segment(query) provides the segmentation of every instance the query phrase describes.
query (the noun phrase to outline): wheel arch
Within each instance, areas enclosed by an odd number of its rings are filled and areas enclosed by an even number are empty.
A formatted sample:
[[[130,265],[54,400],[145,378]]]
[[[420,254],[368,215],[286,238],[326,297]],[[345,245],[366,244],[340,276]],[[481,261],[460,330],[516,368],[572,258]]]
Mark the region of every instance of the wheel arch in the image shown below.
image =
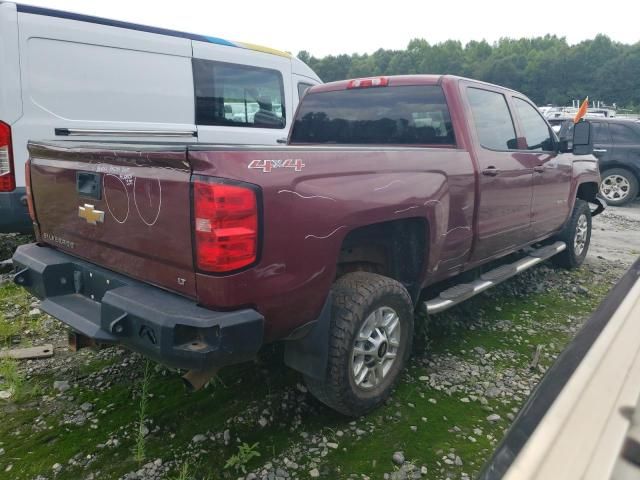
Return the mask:
[[[606,171],[613,169],[622,169],[626,170],[630,172],[635,176],[636,180],[640,183],[640,165],[637,166],[632,164],[619,161],[616,160],[607,162],[603,166],[601,164],[600,173],[602,177]]]
[[[376,223],[360,226],[349,231],[343,239],[337,262],[336,278],[350,272],[362,270],[380,274],[396,280],[403,284],[411,296],[415,306],[418,300],[421,288],[421,283],[427,267],[430,241],[430,226],[428,220],[423,217],[411,217]]]
[[[390,277],[398,281],[407,289],[415,307],[419,299],[421,288],[421,282],[427,268],[431,229],[427,219],[419,216],[363,225],[350,230],[343,238],[336,266],[336,277],[355,271],[369,271]],[[312,378],[323,378],[328,362],[329,334],[334,291],[330,290],[320,314],[317,319],[302,326],[292,333],[285,342],[284,360],[286,365]],[[414,262],[402,262],[402,257],[419,260]],[[345,267],[350,264],[357,268],[351,269]],[[406,268],[408,263],[412,263],[411,268]]]

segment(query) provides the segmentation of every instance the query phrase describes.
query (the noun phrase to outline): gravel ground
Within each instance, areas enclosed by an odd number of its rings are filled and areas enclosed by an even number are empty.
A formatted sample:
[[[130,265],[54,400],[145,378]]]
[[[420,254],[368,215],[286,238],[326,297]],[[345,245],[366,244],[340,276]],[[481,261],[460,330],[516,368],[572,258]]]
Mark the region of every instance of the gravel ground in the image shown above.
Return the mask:
[[[364,452],[368,470],[380,471],[377,465],[384,464],[382,479],[467,479],[477,472],[521,406],[567,340],[580,328],[585,316],[568,314],[559,321],[553,316],[541,321],[536,309],[556,308],[535,303],[530,310],[517,310],[518,322],[507,319],[506,309],[515,308],[530,295],[559,294],[566,305],[581,305],[594,295],[594,284],[610,286],[640,254],[640,201],[629,207],[611,208],[595,219],[591,248],[583,270],[588,279],[542,265],[485,294],[466,310],[463,306],[451,314],[438,315],[429,328],[442,332],[460,326],[472,335],[454,348],[433,346],[416,354],[397,392],[380,411],[358,420],[337,419],[310,396],[300,380],[287,381],[260,397],[250,398],[221,421],[216,429],[201,424],[180,443],[180,424],[161,424],[148,417],[142,423],[144,437],[162,439],[163,458],[148,458],[118,477],[123,479],[214,478],[275,480],[317,478],[339,478],[358,479],[379,478],[360,473],[361,464],[350,459],[376,437],[393,439],[402,431],[405,448],[397,450],[398,441],[379,451]],[[51,462],[51,466],[37,475],[22,475],[18,460],[3,459],[13,440],[0,437],[0,478],[33,478],[40,480],[59,478],[114,478],[100,473],[108,468],[104,462],[124,444],[131,444],[139,430],[129,422],[113,426],[111,419],[120,408],[138,404],[140,395],[133,388],[125,406],[117,402],[102,404],[98,399],[122,385],[138,385],[143,359],[119,348],[71,353],[66,349],[66,335],[58,322],[39,311],[37,300],[5,298],[0,320],[32,319],[35,326],[22,328],[16,341],[29,344],[54,343],[56,356],[49,359],[23,362],[21,370],[26,379],[46,379],[48,387],[30,403],[38,414],[13,433],[15,439],[53,429],[64,433],[84,428],[88,432],[108,428],[108,433],[102,441],[89,441],[76,447],[77,453]],[[276,453],[264,452],[247,472],[218,471],[207,477],[191,475],[187,468],[195,468],[210,454],[235,448],[256,432],[275,436],[280,431],[287,444]],[[429,442],[436,425],[442,425],[449,437],[429,460],[417,459],[411,443]],[[260,382],[277,383],[285,370],[258,364]],[[24,238],[0,236],[3,256]],[[176,376],[174,372],[157,365],[153,374],[158,378]],[[473,420],[452,415],[460,408],[474,412]],[[0,399],[0,413],[9,415],[20,408],[9,404],[4,410]],[[484,344],[473,344],[474,332],[483,333]],[[531,364],[532,350],[539,350],[541,361]],[[233,396],[220,406],[223,410],[237,401]],[[0,274],[0,287],[9,280],[8,274]],[[240,385],[226,388],[241,395]],[[243,375],[232,381],[242,385]],[[495,337],[497,346],[488,342]]]
[[[590,256],[596,256],[627,267],[640,256],[640,199],[629,205],[621,207],[609,207],[599,216],[594,219],[592,238],[592,244],[590,248]]]

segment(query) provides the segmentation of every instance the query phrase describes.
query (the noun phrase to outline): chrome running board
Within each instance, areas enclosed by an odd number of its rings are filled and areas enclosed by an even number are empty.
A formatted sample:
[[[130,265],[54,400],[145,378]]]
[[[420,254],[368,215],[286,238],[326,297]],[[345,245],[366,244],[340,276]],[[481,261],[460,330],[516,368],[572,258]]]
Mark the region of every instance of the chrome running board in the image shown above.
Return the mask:
[[[433,314],[441,312],[462,302],[520,273],[542,262],[566,249],[566,243],[559,241],[547,246],[530,251],[527,256],[513,263],[500,266],[481,275],[479,279],[469,283],[459,284],[441,292],[438,297],[424,302],[428,314]]]

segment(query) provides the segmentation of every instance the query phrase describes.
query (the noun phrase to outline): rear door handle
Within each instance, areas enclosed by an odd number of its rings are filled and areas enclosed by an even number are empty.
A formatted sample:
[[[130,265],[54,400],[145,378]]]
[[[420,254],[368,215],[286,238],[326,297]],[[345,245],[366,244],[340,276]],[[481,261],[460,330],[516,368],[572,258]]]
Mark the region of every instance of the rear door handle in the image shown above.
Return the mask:
[[[485,169],[482,170],[482,174],[484,175],[493,177],[498,175],[500,172],[500,170],[494,166],[490,166]]]
[[[278,144],[286,144],[287,142],[287,138],[280,138],[276,140]]]
[[[533,167],[534,172],[536,172],[540,173],[544,172],[545,168],[545,166],[543,165],[538,165]]]

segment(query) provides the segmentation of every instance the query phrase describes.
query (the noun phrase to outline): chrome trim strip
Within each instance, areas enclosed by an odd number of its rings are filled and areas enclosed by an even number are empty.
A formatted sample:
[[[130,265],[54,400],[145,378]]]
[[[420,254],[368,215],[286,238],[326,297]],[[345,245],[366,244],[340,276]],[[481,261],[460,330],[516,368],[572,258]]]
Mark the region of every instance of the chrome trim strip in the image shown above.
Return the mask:
[[[62,128],[56,128],[55,131],[56,136],[107,136],[130,137],[193,137],[197,136],[197,131],[193,130],[126,130],[104,129],[84,129]]]

